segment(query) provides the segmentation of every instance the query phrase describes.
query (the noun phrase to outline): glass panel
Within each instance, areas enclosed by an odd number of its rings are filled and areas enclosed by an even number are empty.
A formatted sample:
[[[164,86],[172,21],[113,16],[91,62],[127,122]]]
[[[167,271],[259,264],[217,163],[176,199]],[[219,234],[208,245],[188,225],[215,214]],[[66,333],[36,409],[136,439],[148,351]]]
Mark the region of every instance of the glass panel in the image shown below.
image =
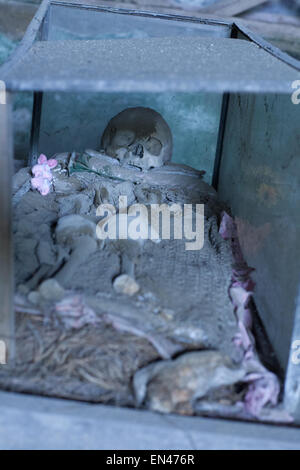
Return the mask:
[[[18,169],[22,162],[27,163],[28,158],[30,150],[30,137],[32,118],[33,97],[33,93],[29,92],[23,93],[22,92],[14,94],[13,117],[14,139],[14,155],[16,163]]]
[[[299,129],[300,107],[292,103],[291,95],[241,95],[237,94],[230,97],[222,160],[221,165],[219,191],[220,197],[232,207],[233,212],[236,216],[241,245],[248,264],[256,269],[253,275],[256,281],[255,298],[258,309],[271,341],[283,368],[286,368],[290,352],[291,336],[293,328],[300,278],[300,211],[300,169],[299,148],[300,134]]]
[[[128,94],[110,93],[106,94],[86,93],[81,94],[61,93],[44,93],[40,138],[39,145],[39,151],[50,156],[57,152],[73,151],[82,151],[88,148],[99,149],[102,134],[111,118],[128,107],[149,107],[160,113],[170,126],[173,135],[174,147],[172,162],[182,163],[207,172],[205,178],[207,182],[211,183],[219,125],[222,95],[218,94],[171,93],[151,94]]]
[[[224,25],[216,26],[209,25],[184,21],[176,21],[125,14],[115,13],[70,7],[65,7],[53,5],[52,4],[50,14],[49,40],[76,39],[120,39],[137,38],[179,36],[230,37],[230,28]]]

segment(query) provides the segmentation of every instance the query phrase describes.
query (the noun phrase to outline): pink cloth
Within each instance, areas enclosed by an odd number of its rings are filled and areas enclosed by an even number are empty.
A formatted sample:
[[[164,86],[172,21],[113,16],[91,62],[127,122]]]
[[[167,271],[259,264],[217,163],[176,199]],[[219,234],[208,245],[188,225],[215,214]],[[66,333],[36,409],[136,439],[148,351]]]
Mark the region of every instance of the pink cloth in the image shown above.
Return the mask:
[[[230,240],[234,261],[230,291],[230,295],[236,316],[239,328],[239,334],[233,338],[234,343],[244,351],[244,364],[249,373],[246,379],[249,384],[244,400],[243,406],[246,412],[259,419],[261,411],[266,405],[270,404],[275,406],[277,404],[280,390],[279,382],[276,376],[265,368],[260,362],[255,349],[255,340],[251,332],[252,326],[252,317],[249,305],[255,285],[250,276],[253,269],[249,267],[244,259],[237,233],[237,229],[234,219],[224,212],[222,216],[219,233],[226,240]]]
[[[65,326],[69,329],[79,329],[88,324],[96,325],[99,320],[96,314],[85,302],[83,296],[79,295],[69,295],[55,305],[55,311]]]

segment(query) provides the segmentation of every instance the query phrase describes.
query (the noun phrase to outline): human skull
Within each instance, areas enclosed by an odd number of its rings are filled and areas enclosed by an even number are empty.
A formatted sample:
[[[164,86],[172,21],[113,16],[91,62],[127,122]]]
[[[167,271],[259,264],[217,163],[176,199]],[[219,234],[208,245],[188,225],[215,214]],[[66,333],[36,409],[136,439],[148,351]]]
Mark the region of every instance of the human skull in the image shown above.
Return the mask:
[[[122,164],[126,164],[137,167],[143,170],[147,170],[163,166],[165,162],[170,161],[172,156],[172,135],[169,126],[159,113],[149,108],[138,107],[136,108],[129,108],[120,113],[110,121],[103,134],[101,144],[106,154],[119,160]]]

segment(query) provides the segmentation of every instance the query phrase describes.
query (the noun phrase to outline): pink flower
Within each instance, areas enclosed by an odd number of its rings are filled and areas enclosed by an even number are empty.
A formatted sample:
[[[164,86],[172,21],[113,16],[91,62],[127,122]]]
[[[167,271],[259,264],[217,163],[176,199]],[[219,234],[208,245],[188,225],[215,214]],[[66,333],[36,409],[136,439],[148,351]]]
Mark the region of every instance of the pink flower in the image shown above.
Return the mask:
[[[33,189],[37,189],[45,197],[50,191],[51,187],[51,183],[53,176],[50,170],[56,167],[58,163],[56,159],[51,159],[47,160],[47,157],[43,154],[41,154],[38,160],[38,164],[33,166],[32,173],[35,176],[31,180],[31,184]]]

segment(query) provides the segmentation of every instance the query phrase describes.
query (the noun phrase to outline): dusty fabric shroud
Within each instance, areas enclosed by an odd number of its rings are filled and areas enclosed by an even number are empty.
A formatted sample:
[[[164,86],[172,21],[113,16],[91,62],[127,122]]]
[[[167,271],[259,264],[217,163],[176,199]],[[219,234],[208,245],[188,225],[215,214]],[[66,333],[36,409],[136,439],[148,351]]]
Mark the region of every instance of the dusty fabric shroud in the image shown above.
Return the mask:
[[[63,155],[54,176],[52,192],[44,197],[30,187],[31,169],[22,169],[15,175],[13,188],[14,218],[15,268],[17,289],[16,308],[19,313],[17,320],[17,356],[15,368],[0,372],[0,384],[2,388],[99,402],[148,407],[159,411],[193,414],[193,404],[199,397],[212,396],[217,404],[224,399],[234,402],[241,401],[246,390],[248,372],[243,363],[243,353],[233,340],[240,331],[228,292],[231,285],[233,259],[230,243],[219,235],[220,217],[224,207],[218,200],[214,190],[201,180],[201,173],[181,166],[151,170],[146,173],[110,164],[106,156],[97,155],[90,164],[94,172],[66,172]],[[96,209],[102,202],[118,206],[118,197],[127,195],[128,204],[141,203],[147,205],[154,203],[205,204],[205,243],[201,251],[186,251],[184,240],[163,240],[158,243],[127,240],[98,240],[96,236]],[[164,407],[161,401],[156,406],[155,397],[147,399],[147,384],[154,383],[154,376],[159,377],[158,387],[165,387],[161,378],[170,375],[169,365],[178,379],[178,400],[173,397]],[[138,293],[131,296],[118,293],[114,288],[114,280],[123,273],[130,275],[139,287]],[[135,374],[144,367],[154,363],[156,369],[140,378]],[[164,374],[157,373],[161,367],[166,368]],[[108,174],[100,176],[104,166]],[[211,382],[199,380],[200,375]],[[169,394],[163,394],[163,403]]]

